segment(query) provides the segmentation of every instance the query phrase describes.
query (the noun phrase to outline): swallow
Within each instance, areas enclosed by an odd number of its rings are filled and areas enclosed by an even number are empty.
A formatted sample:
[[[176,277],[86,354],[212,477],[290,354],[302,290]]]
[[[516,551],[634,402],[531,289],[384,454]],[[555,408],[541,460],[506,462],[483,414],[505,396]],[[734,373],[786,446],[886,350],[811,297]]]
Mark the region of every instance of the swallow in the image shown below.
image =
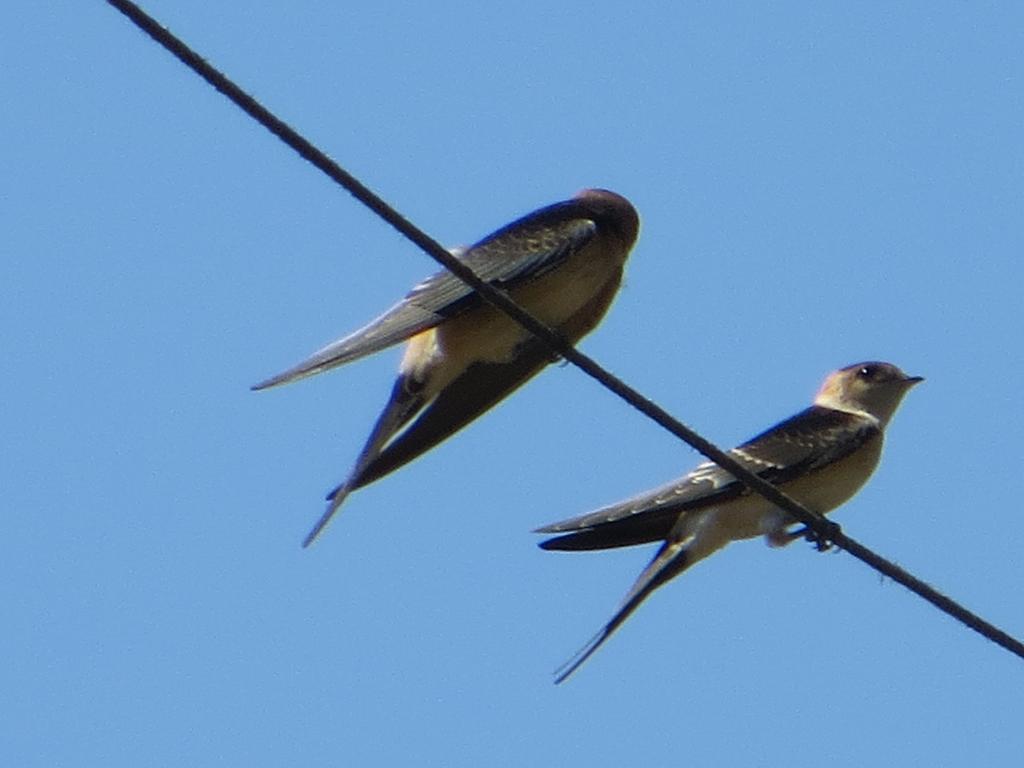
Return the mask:
[[[749,489],[713,462],[705,462],[675,481],[616,504],[574,518],[537,529],[537,533],[560,534],[539,544],[545,550],[578,551],[615,548],[662,541],[659,549],[623,599],[610,621],[574,656],[556,671],[556,683],[562,682],[584,663],[653,591],[732,541],[764,536],[769,545],[780,547],[808,534],[806,528],[792,530],[796,524],[789,515]],[[823,515],[847,501],[866,483],[880,460],[885,428],[907,392],[924,378],[908,375],[888,362],[864,362],[843,368],[828,375],[811,406],[728,452],[739,463],[813,511]]]
[[[302,543],[306,548],[318,537],[350,493],[390,473],[434,447],[506,397],[558,357],[504,313],[483,301],[471,288],[447,271],[438,272],[413,288],[400,302],[364,327],[322,349],[295,366],[252,387],[258,391],[315,375],[407,340],[406,348],[389,398],[347,478],[327,496],[328,507]],[[639,215],[628,200],[608,190],[586,189],[573,198],[539,209],[500,229],[471,246],[451,251],[483,280],[504,291],[524,309],[574,344],[596,327],[608,309],[622,281],[624,265],[639,233]]]

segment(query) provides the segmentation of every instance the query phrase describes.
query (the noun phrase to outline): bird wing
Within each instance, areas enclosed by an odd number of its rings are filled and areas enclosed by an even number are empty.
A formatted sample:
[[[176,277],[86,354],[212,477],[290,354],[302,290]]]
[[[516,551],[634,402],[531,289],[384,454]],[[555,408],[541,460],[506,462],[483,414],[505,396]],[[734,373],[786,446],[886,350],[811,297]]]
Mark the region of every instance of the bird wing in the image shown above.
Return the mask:
[[[540,209],[502,228],[458,255],[459,260],[486,282],[505,291],[541,277],[562,264],[597,235],[597,222],[582,214],[578,201],[568,200]],[[297,365],[254,386],[258,390],[304,378],[378,351],[405,340],[479,304],[482,300],[473,289],[449,271],[444,270],[431,276],[413,288],[402,301],[366,326],[318,351]]]
[[[613,505],[538,529],[538,533],[565,533],[569,534],[540,542],[541,548],[561,550],[599,549],[631,545],[665,539],[680,513],[713,505],[750,493],[747,488],[715,463],[705,462],[678,480]],[[842,459],[880,433],[878,422],[866,415],[825,408],[814,405],[728,452],[742,465],[766,481],[779,485]]]

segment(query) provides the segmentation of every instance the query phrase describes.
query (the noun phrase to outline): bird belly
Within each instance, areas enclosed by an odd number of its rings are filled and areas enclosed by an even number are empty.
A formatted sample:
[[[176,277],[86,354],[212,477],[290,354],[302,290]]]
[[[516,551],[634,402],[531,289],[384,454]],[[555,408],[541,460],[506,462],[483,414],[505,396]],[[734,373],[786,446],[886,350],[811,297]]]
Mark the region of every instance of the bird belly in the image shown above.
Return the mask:
[[[879,433],[848,456],[783,486],[782,490],[808,508],[821,514],[827,513],[844,503],[857,493],[870,477],[879,462],[883,440]]]
[[[621,280],[622,272],[622,260],[611,253],[611,249],[601,249],[596,246],[591,246],[574,255],[569,261],[556,270],[536,280],[526,282],[510,291],[511,298],[544,323],[557,330],[564,330],[564,326],[585,310],[592,310],[593,316],[590,322],[576,332],[570,340],[575,341],[594,327],[604,314]],[[607,295],[610,282],[612,284],[611,295]],[[503,316],[503,320],[512,321]]]
[[[722,541],[721,547],[725,542],[757,537],[764,534],[772,516],[774,508],[760,496],[754,494],[741,497],[727,504],[709,511],[714,522],[706,527],[714,529],[714,539]]]
[[[501,311],[485,304],[451,319],[410,339],[401,367],[403,373],[415,375],[420,381],[426,381],[429,389],[439,391],[457,378],[473,363],[506,363],[514,358],[520,345],[529,338],[528,332]],[[551,273],[514,289],[509,295],[532,315],[553,329],[563,331],[572,343],[594,328],[609,306],[621,277],[621,262],[585,250]]]
[[[867,481],[877,465],[881,454],[882,439],[880,434],[843,459],[783,485],[779,488],[807,508],[824,515],[849,500]],[[778,531],[796,522],[758,494],[751,492],[715,510],[715,523],[721,535],[732,540],[752,538]]]

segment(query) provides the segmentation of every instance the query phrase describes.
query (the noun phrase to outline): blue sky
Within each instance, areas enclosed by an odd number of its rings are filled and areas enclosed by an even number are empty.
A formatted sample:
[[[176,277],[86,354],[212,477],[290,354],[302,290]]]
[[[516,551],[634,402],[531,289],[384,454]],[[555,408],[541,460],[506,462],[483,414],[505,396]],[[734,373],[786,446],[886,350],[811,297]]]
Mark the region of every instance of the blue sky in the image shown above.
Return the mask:
[[[724,765],[1005,764],[1020,758],[1023,664],[846,555],[737,543],[659,591],[567,685],[553,687],[550,673],[604,622],[651,554],[643,549],[576,554],[541,552],[530,529],[624,497],[683,473],[700,457],[572,368],[554,366],[479,422],[401,472],[355,494],[316,548],[298,548],[328,489],[345,475],[391,386],[397,350],[280,390],[252,394],[247,387],[375,316],[436,266],[102,3],[20,4],[0,28],[0,170],[4,235],[0,263],[2,520],[0,751],[14,765]],[[521,214],[595,185],[632,199],[644,222],[618,302],[581,348],[724,447],[804,407],[828,370],[864,359],[886,359],[927,378],[894,419],[880,471],[836,516],[846,531],[1016,635],[1024,634],[1020,581],[1022,253],[1024,249],[1024,14],[1016,4],[651,4],[273,3],[153,2],[148,10],[443,243],[469,243]]]

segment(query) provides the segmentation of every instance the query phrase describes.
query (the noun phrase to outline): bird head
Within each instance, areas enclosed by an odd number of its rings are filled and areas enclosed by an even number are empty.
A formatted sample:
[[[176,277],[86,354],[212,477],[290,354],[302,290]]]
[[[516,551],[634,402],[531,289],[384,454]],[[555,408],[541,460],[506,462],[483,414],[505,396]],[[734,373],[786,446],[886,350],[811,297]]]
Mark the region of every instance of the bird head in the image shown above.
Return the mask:
[[[844,411],[866,413],[876,418],[884,428],[906,394],[914,385],[923,381],[923,377],[908,375],[895,365],[884,362],[873,361],[854,364],[837,370],[828,376],[814,401],[817,405]]]

